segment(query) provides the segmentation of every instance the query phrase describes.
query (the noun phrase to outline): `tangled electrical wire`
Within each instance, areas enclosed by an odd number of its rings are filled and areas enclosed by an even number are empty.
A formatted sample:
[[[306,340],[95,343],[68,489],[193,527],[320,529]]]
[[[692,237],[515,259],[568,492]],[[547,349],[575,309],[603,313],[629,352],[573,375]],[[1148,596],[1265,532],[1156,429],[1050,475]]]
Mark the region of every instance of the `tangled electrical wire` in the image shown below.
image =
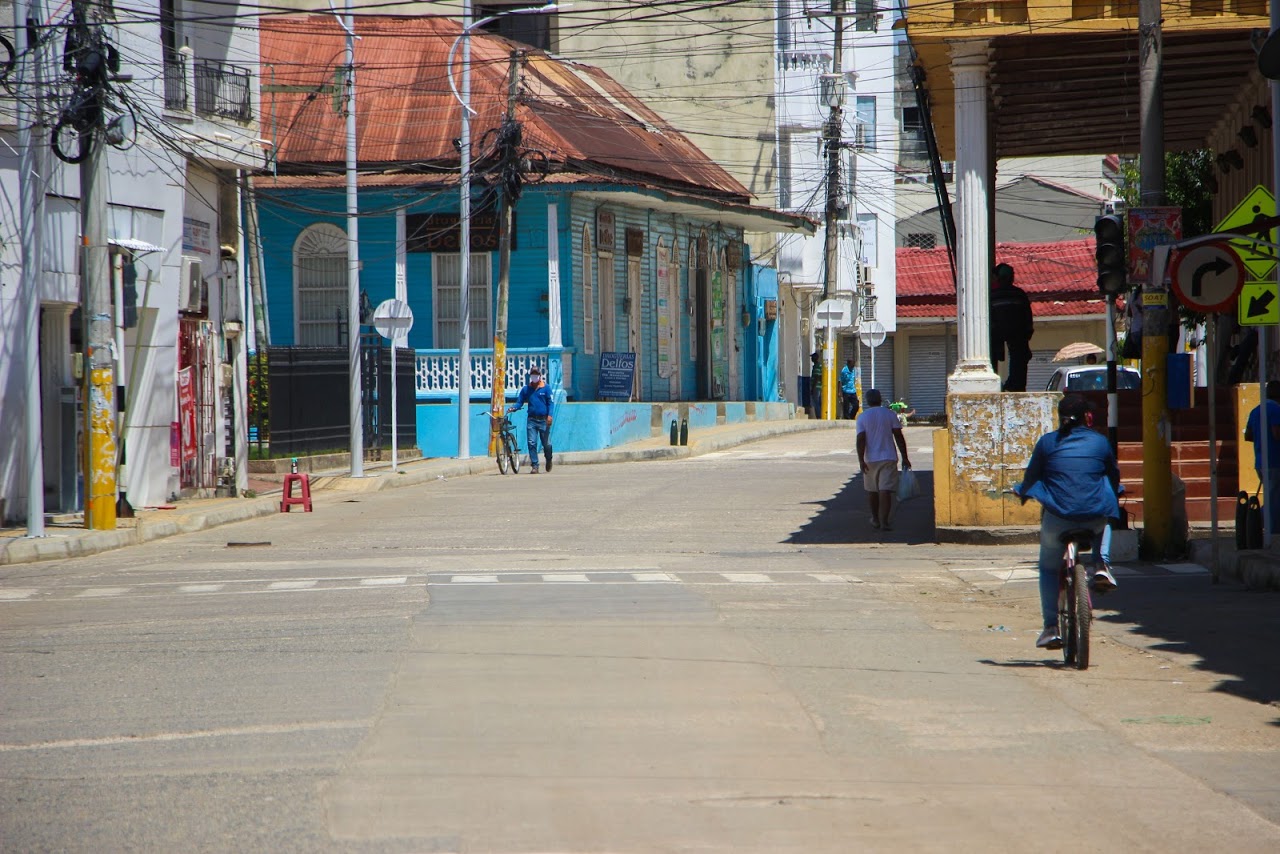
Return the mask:
[[[63,58],[63,69],[71,75],[66,85],[70,90],[53,126],[50,143],[54,153],[61,161],[76,165],[88,158],[97,137],[118,148],[126,149],[133,145],[137,123],[133,106],[114,92],[110,84],[118,75],[120,64],[118,51],[107,39],[102,29],[85,24],[77,12],[77,18],[67,30]]]
[[[514,205],[518,200],[526,183],[539,183],[545,180],[551,169],[551,162],[545,151],[523,148],[523,130],[520,122],[512,116],[506,116],[499,126],[489,129],[481,138],[478,148],[486,153],[479,157],[476,164],[476,173],[489,179],[487,193],[480,203],[482,207],[495,202],[498,187],[509,204]]]

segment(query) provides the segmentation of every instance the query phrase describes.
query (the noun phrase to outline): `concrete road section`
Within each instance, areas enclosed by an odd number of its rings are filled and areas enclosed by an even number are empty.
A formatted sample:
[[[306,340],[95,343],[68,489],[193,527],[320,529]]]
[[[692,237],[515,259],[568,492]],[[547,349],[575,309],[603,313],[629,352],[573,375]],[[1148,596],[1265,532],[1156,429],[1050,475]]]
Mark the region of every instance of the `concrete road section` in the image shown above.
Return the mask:
[[[1038,628],[1032,547],[934,546],[928,496],[903,505],[891,533],[870,529],[848,429],[783,436],[685,459],[555,468],[551,474],[452,478],[324,502],[313,514],[266,517],[79,559],[0,567],[0,833],[4,850],[121,851],[583,852],[1118,851],[1280,851],[1280,723],[1276,709],[1274,597],[1218,585],[1189,565],[1123,566],[1120,590],[1100,602],[1094,667],[1081,674],[1032,646]],[[926,434],[911,432],[912,459],[929,485]]]

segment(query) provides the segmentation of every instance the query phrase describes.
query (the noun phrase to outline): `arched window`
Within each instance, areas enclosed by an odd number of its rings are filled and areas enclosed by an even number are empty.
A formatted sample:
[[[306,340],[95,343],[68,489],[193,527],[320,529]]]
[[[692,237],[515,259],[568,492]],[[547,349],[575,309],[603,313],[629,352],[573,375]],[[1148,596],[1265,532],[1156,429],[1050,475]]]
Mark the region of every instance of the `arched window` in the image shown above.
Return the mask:
[[[304,230],[295,241],[293,252],[295,303],[295,342],[302,346],[340,346],[346,343],[348,304],[347,259],[347,235],[343,229],[330,223],[317,223]]]

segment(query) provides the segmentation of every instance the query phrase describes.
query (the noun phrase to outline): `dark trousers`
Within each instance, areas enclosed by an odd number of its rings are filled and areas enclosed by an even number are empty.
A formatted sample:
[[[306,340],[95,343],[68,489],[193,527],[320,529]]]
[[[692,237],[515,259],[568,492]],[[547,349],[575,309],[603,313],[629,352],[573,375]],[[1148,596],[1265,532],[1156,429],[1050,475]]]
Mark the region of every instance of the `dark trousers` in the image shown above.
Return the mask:
[[[1007,377],[1003,385],[1003,390],[1013,392],[1025,392],[1027,384],[1027,371],[1032,352],[1027,340],[1010,340],[1002,343],[1001,350],[1007,345],[1009,367]],[[993,353],[993,368],[999,371]]]
[[[843,418],[850,420],[856,419],[860,406],[857,394],[852,392],[842,392]]]

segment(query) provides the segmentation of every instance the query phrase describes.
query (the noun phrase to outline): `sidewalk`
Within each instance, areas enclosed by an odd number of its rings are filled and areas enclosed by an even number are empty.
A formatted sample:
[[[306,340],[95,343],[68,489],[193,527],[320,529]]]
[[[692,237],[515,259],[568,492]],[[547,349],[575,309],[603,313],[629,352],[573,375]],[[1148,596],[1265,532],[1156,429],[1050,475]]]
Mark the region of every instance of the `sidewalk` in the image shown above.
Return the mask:
[[[254,498],[181,499],[156,509],[136,509],[136,519],[120,519],[115,531],[92,531],[80,525],[47,524],[44,538],[28,538],[26,528],[0,529],[0,566],[80,557],[281,512],[279,479],[255,475],[251,481],[253,490],[263,489]],[[668,437],[655,437],[611,449],[557,454],[557,464],[574,465],[689,458],[769,437],[798,432],[835,429],[853,430],[851,422],[802,420],[751,422],[700,429],[690,436],[688,446],[670,446]],[[348,468],[311,473],[310,482],[314,506],[345,500],[348,495],[423,484],[441,479],[483,474],[498,474],[495,461],[488,457],[475,457],[465,460],[450,458],[418,459],[398,465],[398,473],[392,473],[389,461],[365,463],[365,478],[351,479]]]

